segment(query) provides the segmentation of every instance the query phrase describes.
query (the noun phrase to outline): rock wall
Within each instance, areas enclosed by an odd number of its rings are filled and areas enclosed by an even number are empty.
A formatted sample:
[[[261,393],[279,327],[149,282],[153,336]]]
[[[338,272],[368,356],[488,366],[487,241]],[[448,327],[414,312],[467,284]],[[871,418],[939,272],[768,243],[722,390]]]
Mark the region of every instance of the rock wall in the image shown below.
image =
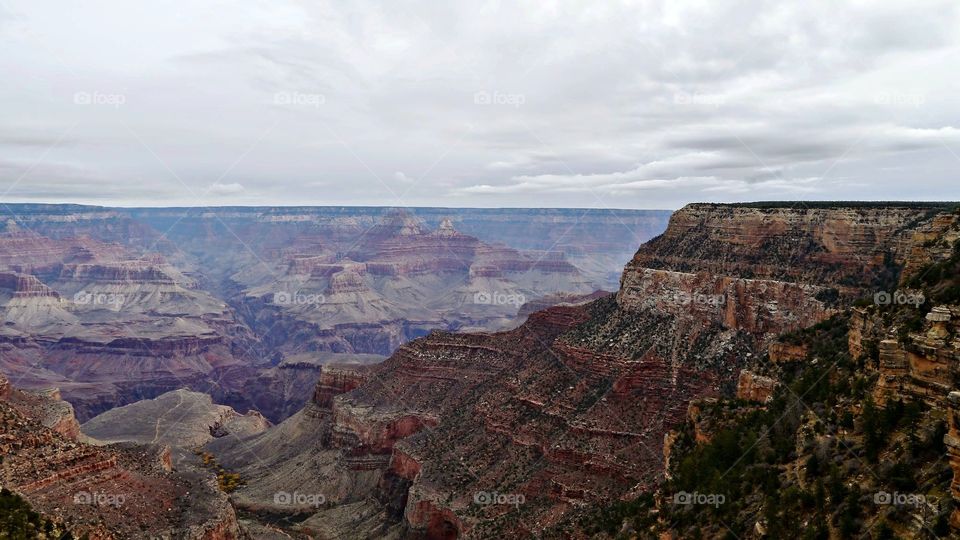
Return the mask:
[[[730,275],[745,278],[772,279],[837,287],[842,291],[847,287],[859,288],[883,279],[889,266],[904,264],[912,248],[914,231],[951,205],[900,203],[873,204],[867,203],[794,203],[718,204],[691,204],[673,214],[666,232],[642,247],[628,266],[628,270],[645,268],[666,269],[688,272],[705,271],[715,275]]]
[[[622,285],[617,297],[618,304],[625,309],[651,311],[718,324],[728,329],[744,331],[755,334],[776,334],[808,326],[829,317],[833,310],[815,297],[826,287],[772,280],[742,279],[734,277],[713,275],[703,272],[695,274],[675,271],[628,267],[624,273]]]
[[[742,370],[739,377],[736,398],[745,400],[764,403],[771,399],[778,382],[775,378],[767,377],[756,374],[748,370]]]

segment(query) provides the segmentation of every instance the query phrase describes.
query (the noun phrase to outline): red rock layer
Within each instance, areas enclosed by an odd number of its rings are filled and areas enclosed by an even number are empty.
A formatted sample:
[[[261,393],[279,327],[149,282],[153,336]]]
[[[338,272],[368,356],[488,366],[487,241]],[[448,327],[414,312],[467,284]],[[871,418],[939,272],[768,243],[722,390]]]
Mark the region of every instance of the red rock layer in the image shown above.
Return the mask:
[[[844,297],[866,289],[890,260],[902,262],[909,247],[908,223],[928,219],[928,210],[909,207],[763,208],[692,205],[676,213],[666,234],[645,245],[625,270],[616,300],[602,299],[584,306],[562,306],[531,314],[527,322],[517,330],[494,334],[457,335],[435,332],[400,348],[391,358],[371,370],[367,383],[334,400],[334,445],[392,450],[380,489],[408,486],[402,500],[406,522],[415,534],[484,537],[511,529],[510,509],[498,504],[477,504],[475,494],[492,492],[524,498],[524,522],[533,530],[548,527],[568,511],[653,486],[662,477],[664,440],[704,398],[724,395],[762,402],[769,398],[778,381],[739,369],[750,358],[767,354],[778,334],[805,327],[829,317]],[[770,351],[782,361],[793,361],[804,351],[780,343]],[[407,414],[411,430],[384,429]]]
[[[59,409],[54,395],[31,395],[11,388],[6,380],[0,375],[0,455],[4,456],[4,486],[23,496],[36,511],[65,525],[77,536],[83,535],[93,538],[172,537],[194,539],[240,537],[235,516],[224,495],[218,491],[212,478],[189,478],[170,472],[169,452],[159,447],[110,446],[100,447],[80,443],[72,436],[47,427],[48,418],[34,416],[39,411]],[[190,494],[201,502],[183,505]]]
[[[59,298],[59,294],[49,287],[45,285],[38,279],[34,276],[27,274],[22,274],[15,272],[4,272],[0,271],[0,289],[5,289],[9,290],[14,298],[35,297],[46,297]]]

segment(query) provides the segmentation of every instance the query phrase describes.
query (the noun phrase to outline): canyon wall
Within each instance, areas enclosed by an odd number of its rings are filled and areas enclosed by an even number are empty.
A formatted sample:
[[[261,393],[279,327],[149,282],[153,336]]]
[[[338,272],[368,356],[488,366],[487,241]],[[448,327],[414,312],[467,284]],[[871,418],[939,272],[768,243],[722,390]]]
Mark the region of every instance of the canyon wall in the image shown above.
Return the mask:
[[[559,306],[532,313],[521,327],[501,333],[453,334],[437,331],[404,345],[386,361],[367,369],[359,386],[331,380],[317,388],[313,404],[273,430],[301,432],[312,428],[321,448],[312,464],[312,489],[335,486],[328,496],[334,507],[318,510],[307,522],[330,521],[347,530],[351,522],[336,509],[357,503],[386,520],[379,532],[400,526],[410,536],[449,537],[534,536],[588,507],[651,489],[664,477],[664,439],[687,415],[692,402],[713,397],[736,397],[764,403],[777,385],[775,379],[740,369],[774,349],[782,362],[797,361],[802,347],[777,340],[777,336],[821,322],[859,297],[895,281],[911,252],[915,229],[933,221],[937,209],[926,205],[833,204],[814,207],[771,205],[690,205],[674,214],[667,232],[642,246],[623,272],[619,293],[587,303]],[[267,467],[243,457],[243,449],[219,449],[249,475],[277,484]],[[241,488],[251,505],[271,506],[262,487]],[[269,432],[252,439],[268,448]]]

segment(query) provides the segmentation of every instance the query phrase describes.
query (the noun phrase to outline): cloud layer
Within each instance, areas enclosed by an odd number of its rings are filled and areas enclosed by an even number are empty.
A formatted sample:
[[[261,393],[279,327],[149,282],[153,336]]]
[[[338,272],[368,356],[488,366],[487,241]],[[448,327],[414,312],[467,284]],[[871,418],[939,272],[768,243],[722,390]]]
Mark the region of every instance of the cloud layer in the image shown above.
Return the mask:
[[[954,1],[884,2],[542,2],[295,2],[280,0],[232,4],[200,0],[175,6],[102,0],[73,5],[45,0],[7,0],[0,9],[0,70],[0,200],[138,205],[317,204],[675,208],[687,202],[780,199],[960,199],[960,80],[954,75],[960,46],[960,14]]]

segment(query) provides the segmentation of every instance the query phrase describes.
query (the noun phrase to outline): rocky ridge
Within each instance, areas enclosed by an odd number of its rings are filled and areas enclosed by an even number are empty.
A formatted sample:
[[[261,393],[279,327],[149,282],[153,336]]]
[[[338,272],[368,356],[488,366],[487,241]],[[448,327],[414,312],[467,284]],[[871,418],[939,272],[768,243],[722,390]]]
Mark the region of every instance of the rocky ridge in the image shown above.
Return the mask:
[[[37,512],[78,536],[100,539],[121,538],[155,538],[159,537],[213,540],[240,538],[234,511],[212,477],[199,472],[172,470],[169,448],[155,445],[142,446],[124,445],[95,446],[78,441],[75,428],[77,421],[64,418],[70,408],[51,394],[33,394],[13,388],[7,379],[0,376],[0,473],[3,487],[21,495]]]
[[[654,490],[631,497],[565,525],[578,528],[584,535],[605,538],[618,534],[647,538],[716,537],[727,535],[750,539],[802,536],[812,538],[953,538],[959,529],[960,458],[957,411],[960,404],[957,312],[960,298],[960,212],[945,207],[936,214],[907,222],[908,241],[894,240],[892,253],[872,260],[888,259],[891,272],[867,268],[855,302],[839,302],[835,315],[815,325],[775,337],[766,351],[744,364],[735,396],[692,400],[685,420],[665,436],[664,451],[668,458],[666,481]],[[841,266],[824,276],[853,294],[857,284]],[[808,273],[803,267],[789,269],[794,276]]]

